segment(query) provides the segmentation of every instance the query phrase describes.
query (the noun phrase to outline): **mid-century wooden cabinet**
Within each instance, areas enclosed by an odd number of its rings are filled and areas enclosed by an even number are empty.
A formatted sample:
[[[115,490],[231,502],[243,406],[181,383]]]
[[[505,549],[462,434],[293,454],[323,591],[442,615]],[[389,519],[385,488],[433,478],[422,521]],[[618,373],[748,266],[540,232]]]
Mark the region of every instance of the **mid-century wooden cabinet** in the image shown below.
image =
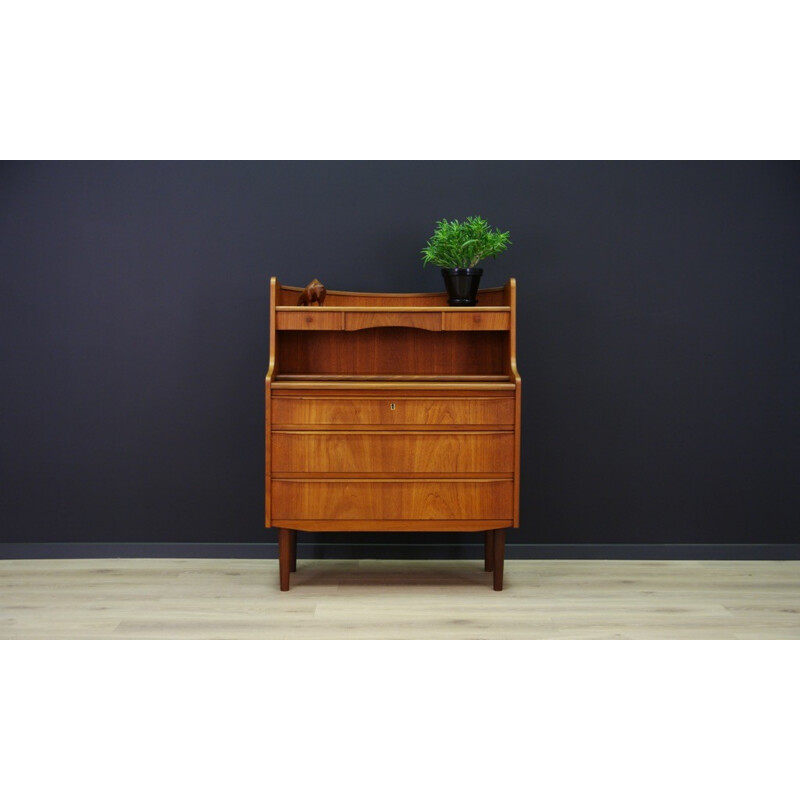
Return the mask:
[[[445,293],[409,294],[375,294],[329,291],[323,307],[297,305],[302,288],[282,286],[272,277],[270,295],[270,358],[266,384],[266,526],[279,528],[280,590],[289,590],[290,572],[296,569],[297,531],[485,531],[485,570],[493,572],[493,589],[502,590],[506,528],[518,527],[521,384],[516,365],[516,286],[513,278],[504,287],[480,290],[477,307],[449,307]]]

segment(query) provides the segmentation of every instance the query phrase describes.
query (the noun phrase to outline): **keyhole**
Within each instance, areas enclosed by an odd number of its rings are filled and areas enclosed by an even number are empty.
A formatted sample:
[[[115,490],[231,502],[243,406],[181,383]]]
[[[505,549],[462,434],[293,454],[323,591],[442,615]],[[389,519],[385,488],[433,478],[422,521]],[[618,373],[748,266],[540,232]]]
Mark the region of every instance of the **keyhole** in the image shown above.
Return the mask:
[[[391,403],[390,404],[390,408],[393,412],[394,411],[396,407],[394,402],[393,402]]]

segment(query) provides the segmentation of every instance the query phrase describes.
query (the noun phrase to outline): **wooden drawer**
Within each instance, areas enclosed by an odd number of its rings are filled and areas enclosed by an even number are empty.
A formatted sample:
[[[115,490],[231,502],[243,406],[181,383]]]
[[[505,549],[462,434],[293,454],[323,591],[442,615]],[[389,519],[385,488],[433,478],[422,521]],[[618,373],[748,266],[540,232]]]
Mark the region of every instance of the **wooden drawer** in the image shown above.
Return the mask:
[[[397,520],[406,519],[421,520],[500,519],[513,517],[513,484],[511,480],[474,480],[470,481],[438,479],[434,481],[414,480],[402,481],[305,479],[301,480],[272,480],[272,518],[299,520],[331,519],[342,520]]]
[[[272,402],[272,427],[277,428],[281,426],[312,427],[367,425],[398,426],[481,426],[488,427],[514,424],[515,414],[515,402],[513,397],[490,398],[478,397],[442,398],[380,397],[326,398],[274,396]]]
[[[345,316],[345,330],[351,331],[377,327],[402,327],[415,328],[439,332],[442,328],[442,312],[347,312]]]
[[[279,311],[276,315],[276,329],[281,330],[343,330],[343,312],[319,311]]]
[[[295,432],[277,432],[272,435],[272,469],[274,473],[510,473],[514,470],[514,433],[480,432],[469,433],[337,432],[315,433],[299,431]]]
[[[466,312],[462,311],[457,313],[443,313],[443,329],[447,331],[473,331],[508,330],[510,326],[510,312],[491,312],[475,311]]]

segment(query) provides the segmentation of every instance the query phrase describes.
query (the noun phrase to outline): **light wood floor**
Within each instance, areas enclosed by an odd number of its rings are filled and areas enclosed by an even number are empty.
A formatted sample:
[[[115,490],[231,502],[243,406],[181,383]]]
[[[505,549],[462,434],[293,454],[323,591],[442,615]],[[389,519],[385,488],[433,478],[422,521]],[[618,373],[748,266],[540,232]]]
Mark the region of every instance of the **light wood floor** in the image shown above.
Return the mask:
[[[0,560],[0,639],[190,638],[341,639],[796,639],[800,638],[800,562],[597,561],[579,560],[506,561],[506,590],[495,593],[480,561],[299,561],[290,593],[278,592],[278,561],[199,559],[96,559],[88,560]]]

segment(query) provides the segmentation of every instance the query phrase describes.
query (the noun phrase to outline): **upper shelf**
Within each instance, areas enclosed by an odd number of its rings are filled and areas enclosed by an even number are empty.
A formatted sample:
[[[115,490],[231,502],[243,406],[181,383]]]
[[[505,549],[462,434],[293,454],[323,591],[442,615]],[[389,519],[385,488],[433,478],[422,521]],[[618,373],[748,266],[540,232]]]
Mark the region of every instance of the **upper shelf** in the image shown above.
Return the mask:
[[[504,287],[479,290],[476,307],[449,307],[446,292],[405,294],[348,292],[328,290],[324,306],[298,306],[302,288],[282,286],[275,277],[270,279],[270,363],[267,378],[287,391],[302,391],[313,387],[386,389],[409,386],[437,391],[441,388],[513,390],[519,380],[516,368],[516,281],[511,277]]]
[[[337,307],[408,307],[419,308],[423,307],[448,308],[448,298],[446,292],[411,293],[374,293],[341,291],[328,288],[324,308]],[[478,304],[480,308],[494,306],[509,306],[511,302],[511,290],[514,282],[512,278],[505,287],[491,287],[478,290]],[[296,307],[303,289],[299,287],[283,286],[275,281],[275,292],[274,305],[281,307]]]
[[[510,327],[510,306],[459,307],[439,306],[326,306],[322,307],[276,306],[276,330],[309,331],[321,330],[342,331],[351,331],[381,327],[400,327],[415,328],[433,331],[508,331]]]

